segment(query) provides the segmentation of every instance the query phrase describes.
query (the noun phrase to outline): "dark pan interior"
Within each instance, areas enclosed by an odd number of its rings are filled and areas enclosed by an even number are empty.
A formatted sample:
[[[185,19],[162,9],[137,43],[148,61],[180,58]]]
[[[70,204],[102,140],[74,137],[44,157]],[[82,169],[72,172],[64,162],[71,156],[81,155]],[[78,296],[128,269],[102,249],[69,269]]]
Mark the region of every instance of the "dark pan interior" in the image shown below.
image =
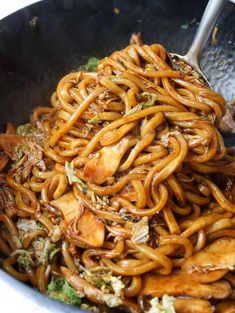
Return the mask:
[[[34,107],[40,105],[48,105],[50,96],[62,76],[72,70],[76,69],[91,56],[102,57],[127,45],[132,32],[141,32],[146,43],[158,42],[164,45],[169,51],[184,54],[189,47],[196,30],[207,1],[203,0],[75,0],[45,0],[17,12],[0,21],[0,125],[1,131],[6,121],[11,121],[17,125],[28,120],[29,114]],[[217,46],[212,46],[210,39],[201,58],[201,65],[215,90],[220,92],[228,100],[235,99],[235,5],[228,1],[218,22]],[[227,144],[235,144],[234,136],[230,135],[226,140]],[[32,26],[33,17],[37,17],[36,25]],[[120,10],[119,14],[115,14],[115,8]]]

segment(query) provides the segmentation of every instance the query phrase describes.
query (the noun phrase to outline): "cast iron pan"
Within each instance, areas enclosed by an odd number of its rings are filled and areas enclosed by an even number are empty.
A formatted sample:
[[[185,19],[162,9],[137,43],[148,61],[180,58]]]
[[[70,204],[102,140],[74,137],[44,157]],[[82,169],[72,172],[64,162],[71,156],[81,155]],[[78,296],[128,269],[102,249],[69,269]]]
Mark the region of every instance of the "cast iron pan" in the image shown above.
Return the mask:
[[[203,0],[111,0],[46,0],[30,6],[15,13],[0,21],[0,125],[1,131],[6,121],[11,121],[17,125],[26,122],[32,109],[39,105],[48,105],[50,96],[61,77],[70,71],[75,70],[91,56],[102,57],[127,45],[132,32],[141,32],[146,43],[158,42],[162,44],[170,51],[183,54],[187,51],[194,35],[199,21],[207,2]],[[226,100],[235,99],[235,33],[233,32],[235,23],[235,5],[228,1],[218,22],[217,46],[212,46],[210,40],[202,56],[201,64],[214,89],[222,93]],[[6,279],[17,288],[21,287],[21,292],[28,293],[41,303],[55,311],[71,312],[72,309],[46,299],[45,297],[12,279],[0,270],[0,279]],[[225,139],[227,144],[235,144],[234,136],[229,136]],[[116,14],[114,8],[118,8],[120,13]]]

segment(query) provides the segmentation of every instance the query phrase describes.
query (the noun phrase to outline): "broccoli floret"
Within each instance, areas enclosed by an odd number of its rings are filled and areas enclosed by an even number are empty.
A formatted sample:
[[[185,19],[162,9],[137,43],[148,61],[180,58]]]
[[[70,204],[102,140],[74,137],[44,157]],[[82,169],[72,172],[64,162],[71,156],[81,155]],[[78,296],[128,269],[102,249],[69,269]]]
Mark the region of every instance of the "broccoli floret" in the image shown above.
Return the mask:
[[[59,278],[53,277],[48,285],[47,292],[50,297],[68,304],[81,306],[81,296],[78,296],[75,289],[69,285],[69,283],[63,278]]]
[[[95,72],[98,64],[99,63],[99,59],[95,57],[90,57],[87,62],[88,63],[83,64],[85,65],[80,66],[80,69],[87,72]]]

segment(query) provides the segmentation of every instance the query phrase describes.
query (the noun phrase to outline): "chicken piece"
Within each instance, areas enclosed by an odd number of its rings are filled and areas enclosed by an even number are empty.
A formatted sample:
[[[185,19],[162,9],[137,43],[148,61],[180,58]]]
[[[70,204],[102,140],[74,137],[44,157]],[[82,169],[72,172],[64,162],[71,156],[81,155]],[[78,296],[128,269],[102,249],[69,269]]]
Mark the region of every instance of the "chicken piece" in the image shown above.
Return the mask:
[[[141,313],[141,311],[138,305],[135,301],[136,300],[131,300],[130,298],[126,298],[124,299],[119,311],[122,312],[126,312],[126,311],[130,313]],[[121,309],[123,308],[124,310]],[[109,312],[111,313],[111,311]]]
[[[130,45],[134,45],[141,46],[143,45],[143,40],[140,32],[138,33],[133,33],[131,36],[130,41]]]
[[[93,302],[100,304],[105,303],[110,307],[114,307],[118,306],[122,304],[122,300],[118,297],[112,294],[105,294],[100,290],[73,272],[69,269],[65,267],[61,266],[61,270],[64,277],[69,283],[73,288],[75,288],[79,295],[80,294],[85,294],[86,298]]]
[[[16,209],[15,198],[12,190],[7,184],[4,180],[3,182],[0,186],[0,208],[4,208],[5,213],[10,217],[13,218],[16,216]]]
[[[225,300],[220,303],[216,305],[215,313],[235,313],[235,300]]]
[[[7,164],[9,160],[9,157],[5,154],[4,153],[2,154],[1,155],[2,151],[0,154],[0,173],[1,173]]]
[[[10,159],[4,152],[0,152],[0,174],[6,166]],[[9,123],[8,124],[7,122],[6,127],[5,133],[9,135],[10,133],[11,135],[16,133],[16,130],[13,124]]]
[[[182,298],[176,298],[175,303],[174,301],[174,306],[176,313],[212,313],[215,311],[214,310],[209,301],[204,300],[200,299],[188,298],[180,299]]]
[[[227,109],[225,114],[221,120],[219,126],[221,131],[227,133],[235,133],[235,124],[232,113],[231,111]]]
[[[13,157],[15,149],[16,146],[23,143],[24,139],[21,136],[13,134],[0,134],[0,148],[5,154],[11,158]]]
[[[191,274],[180,271],[176,271],[171,274],[166,276],[155,274],[148,274],[144,275],[143,280],[143,284],[141,292],[141,296],[148,295],[155,297],[161,297],[165,294],[176,296],[189,296],[197,298],[208,299],[212,298],[219,299],[223,299],[229,296],[231,292],[230,284],[224,281],[221,281],[208,284],[203,284],[198,282],[194,280]]]
[[[220,269],[226,269],[233,270],[235,263],[235,238],[223,237],[225,238],[220,238],[202,250],[185,260],[182,265],[182,269],[183,269],[191,273],[195,271],[204,272],[212,271]]]
[[[235,131],[235,120],[234,122],[235,114],[235,102],[234,100],[230,102],[227,102],[226,105],[226,112],[222,119],[221,118],[220,124],[219,126],[221,131],[227,133],[234,133]]]
[[[204,273],[205,272],[195,272],[191,273],[191,277],[196,281],[200,283],[209,283],[214,282],[220,279],[227,274],[228,270],[226,269],[224,270],[217,270]]]
[[[11,123],[7,122],[6,124],[5,133],[8,134],[16,134],[16,130],[15,126]]]
[[[81,215],[82,211],[82,207],[80,202],[76,198],[73,193],[74,192],[68,192],[62,196],[50,202],[51,205],[57,208],[61,211],[64,216],[65,220],[69,223],[76,218],[77,218]]]
[[[72,192],[69,192],[57,199],[50,202],[51,205],[57,208],[62,212],[67,223],[70,224],[74,221],[76,221],[76,231],[79,234],[71,234],[76,235],[76,239],[87,245],[91,247],[102,247],[104,241],[105,233],[105,227],[102,221],[87,208],[84,208],[83,204],[78,200],[77,200]]]
[[[102,247],[103,245],[105,234],[105,227],[102,221],[87,208],[85,208],[84,211],[77,224],[77,230],[79,231],[79,235],[77,236],[76,237],[85,244],[92,247]]]
[[[95,155],[91,160],[87,162],[84,168],[84,177],[89,181],[93,183],[100,184],[106,181],[107,178],[113,176],[118,168],[121,160],[125,153],[129,149],[131,139],[129,137],[125,137],[116,144],[104,147],[98,152]]]

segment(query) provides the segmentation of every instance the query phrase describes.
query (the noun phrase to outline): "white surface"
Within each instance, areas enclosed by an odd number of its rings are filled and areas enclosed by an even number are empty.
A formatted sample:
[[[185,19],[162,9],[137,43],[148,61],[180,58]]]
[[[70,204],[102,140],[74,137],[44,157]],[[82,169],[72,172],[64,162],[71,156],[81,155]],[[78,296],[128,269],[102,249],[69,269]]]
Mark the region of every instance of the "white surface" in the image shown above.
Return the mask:
[[[0,19],[1,19],[14,12],[24,7],[42,0],[0,0]]]
[[[8,313],[51,313],[51,311],[41,307],[35,302],[33,302],[33,299],[28,298],[20,293],[18,292],[6,283],[5,282],[0,280],[0,295],[1,303],[0,308],[1,312]]]

